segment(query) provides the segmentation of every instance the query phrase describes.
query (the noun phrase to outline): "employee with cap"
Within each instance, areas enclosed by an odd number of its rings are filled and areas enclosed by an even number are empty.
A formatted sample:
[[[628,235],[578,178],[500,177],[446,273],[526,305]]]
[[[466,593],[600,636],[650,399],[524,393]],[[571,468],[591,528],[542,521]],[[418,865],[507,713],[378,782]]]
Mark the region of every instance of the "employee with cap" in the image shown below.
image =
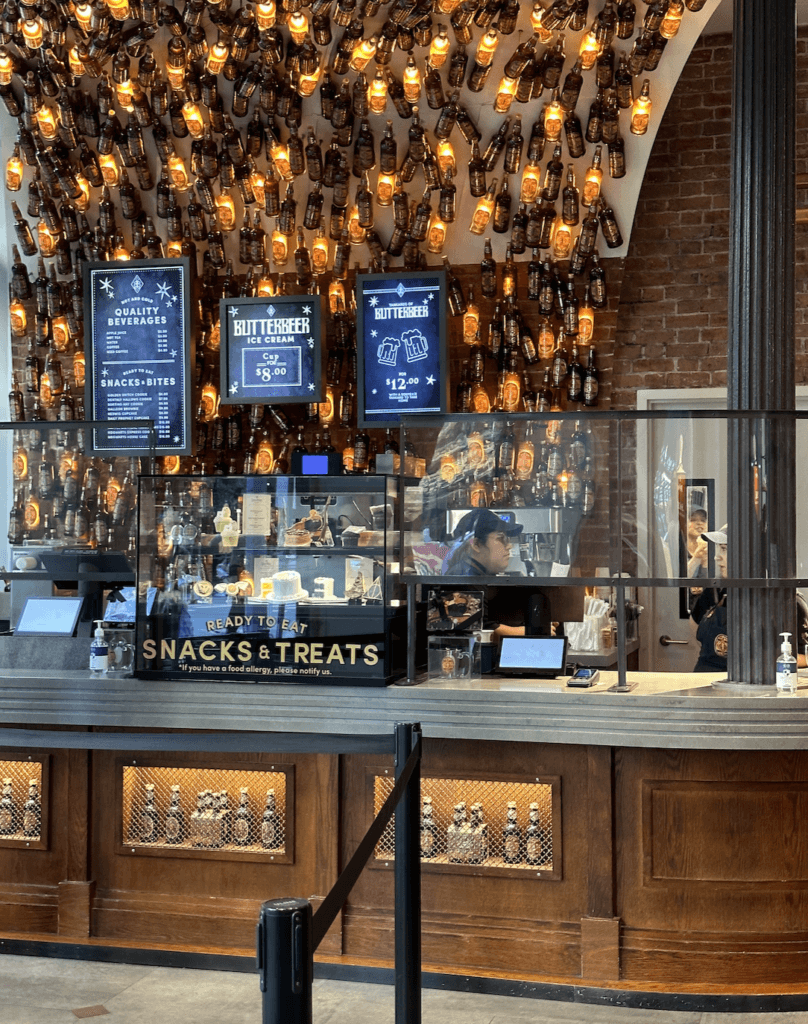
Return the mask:
[[[512,541],[521,534],[523,526],[507,522],[487,508],[476,508],[462,517],[454,530],[452,545],[443,563],[443,574],[449,576],[494,576],[505,572],[510,561]],[[525,636],[523,595],[514,592],[514,587],[503,592],[489,592],[489,608],[496,621],[489,624],[499,636]]]
[[[725,588],[706,588],[700,595],[691,612],[691,617],[696,627],[696,636],[701,646],[694,672],[723,671],[727,669],[728,636],[727,631],[727,592]],[[724,579],[727,575],[727,524],[719,530],[703,533],[701,538],[714,546],[714,556],[717,574]],[[797,593],[797,633],[795,645],[798,657],[798,666],[806,666],[805,645],[808,640],[808,609],[801,595]]]
[[[477,508],[464,515],[457,524],[453,534],[453,543],[443,563],[444,575],[465,576],[496,575],[505,572],[510,561],[512,540],[521,534],[523,527],[517,524],[506,522],[488,508]]]

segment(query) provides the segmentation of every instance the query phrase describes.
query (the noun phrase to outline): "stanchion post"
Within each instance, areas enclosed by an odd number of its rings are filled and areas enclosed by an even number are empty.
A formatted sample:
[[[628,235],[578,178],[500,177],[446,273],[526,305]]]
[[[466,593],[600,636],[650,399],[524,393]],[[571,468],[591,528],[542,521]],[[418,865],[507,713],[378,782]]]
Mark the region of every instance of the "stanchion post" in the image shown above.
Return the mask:
[[[260,987],[263,994],[262,1024],[312,1024],[313,949],[311,940],[312,908],[308,900],[297,898],[268,900],[262,904],[257,931],[257,964],[260,975]]]
[[[421,1024],[421,908],[420,865],[420,761],[415,768],[395,812],[395,1024]],[[422,737],[420,724],[397,723],[395,730],[395,771],[396,779],[402,773],[411,752]]]

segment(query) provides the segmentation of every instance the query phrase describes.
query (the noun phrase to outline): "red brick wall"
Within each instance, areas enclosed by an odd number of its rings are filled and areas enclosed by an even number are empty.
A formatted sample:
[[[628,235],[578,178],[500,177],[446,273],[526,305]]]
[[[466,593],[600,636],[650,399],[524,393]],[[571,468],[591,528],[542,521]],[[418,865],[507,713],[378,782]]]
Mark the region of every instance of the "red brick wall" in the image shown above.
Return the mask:
[[[639,199],[623,281],[618,313],[611,398],[613,408],[633,408],[637,389],[726,386],[731,84],[731,36],[717,35],[702,38],[689,59],[661,123]],[[796,301],[797,383],[808,382],[808,282],[806,275],[808,224],[797,224]],[[797,141],[797,175],[808,170],[808,31],[801,30],[798,42]],[[798,206],[808,206],[808,189],[802,188],[797,195]]]

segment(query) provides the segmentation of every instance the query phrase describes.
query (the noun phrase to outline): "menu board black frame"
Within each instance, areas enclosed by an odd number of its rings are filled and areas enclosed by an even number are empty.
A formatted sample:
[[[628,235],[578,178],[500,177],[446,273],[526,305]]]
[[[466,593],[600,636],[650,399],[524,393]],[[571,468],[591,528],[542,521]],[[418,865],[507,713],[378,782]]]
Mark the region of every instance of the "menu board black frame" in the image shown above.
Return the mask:
[[[192,406],[194,385],[193,362],[193,340],[190,328],[191,290],[191,261],[185,258],[90,262],[82,269],[85,307],[86,407],[90,420],[153,419],[156,444],[149,444],[149,431],[138,428],[93,430],[92,450],[102,455],[189,455],[193,453]]]
[[[403,415],[443,415],[448,411],[447,328],[446,275],[444,269],[435,269],[356,275],[357,341],[358,372],[357,393],[359,426],[384,428],[398,426]],[[388,392],[384,409],[373,409],[380,400],[374,397],[393,380],[393,373],[401,387]],[[380,296],[385,296],[383,306],[378,305]],[[396,395],[397,403],[392,405],[392,395]],[[420,305],[414,305],[419,298],[425,301]],[[406,368],[398,370],[399,361]],[[368,315],[373,308],[374,317]]]
[[[323,401],[322,366],[323,317],[324,301],[323,296],[305,293],[292,295],[224,298],[220,300],[220,403],[225,404],[297,404]],[[255,384],[244,383],[247,377],[259,377]],[[264,316],[248,315],[254,310]]]

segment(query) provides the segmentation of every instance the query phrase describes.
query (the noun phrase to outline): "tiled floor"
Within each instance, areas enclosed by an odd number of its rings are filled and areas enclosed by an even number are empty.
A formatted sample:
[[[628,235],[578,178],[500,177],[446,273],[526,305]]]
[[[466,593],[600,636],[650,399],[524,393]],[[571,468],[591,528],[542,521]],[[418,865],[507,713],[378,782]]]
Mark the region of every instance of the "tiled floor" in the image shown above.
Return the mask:
[[[248,974],[99,963],[9,955],[0,955],[0,1024],[74,1024],[81,1019],[116,1024],[262,1024],[262,1006],[257,975]],[[780,1024],[808,1024],[808,1012],[792,1013],[730,1014],[631,1009],[432,990],[423,990],[423,1024],[645,1024]],[[314,985],[313,1024],[394,1024],[393,988],[384,985],[318,980]]]

